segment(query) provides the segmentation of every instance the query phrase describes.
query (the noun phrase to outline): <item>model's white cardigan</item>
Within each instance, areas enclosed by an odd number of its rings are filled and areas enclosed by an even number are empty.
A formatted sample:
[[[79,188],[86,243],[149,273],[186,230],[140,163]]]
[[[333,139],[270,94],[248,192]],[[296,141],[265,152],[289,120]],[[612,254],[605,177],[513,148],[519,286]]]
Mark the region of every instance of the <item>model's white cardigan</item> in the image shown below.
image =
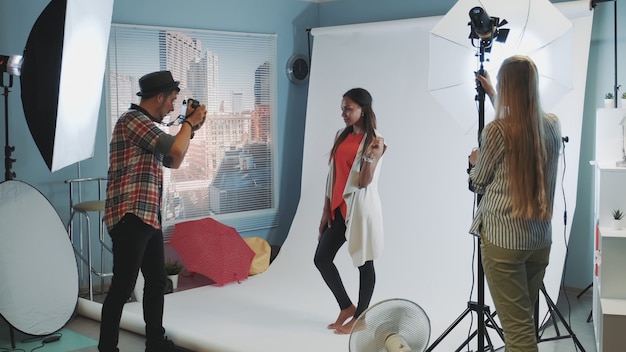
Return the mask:
[[[346,231],[345,236],[348,243],[348,249],[355,267],[361,266],[367,261],[378,258],[384,249],[384,240],[382,210],[378,189],[378,180],[381,167],[382,157],[378,162],[371,182],[366,188],[359,188],[358,185],[365,140],[365,135],[360,144],[343,193],[343,197],[347,205],[346,224]],[[331,160],[326,186],[326,196],[332,201],[334,178],[334,160]],[[337,133],[338,137],[342,130]]]

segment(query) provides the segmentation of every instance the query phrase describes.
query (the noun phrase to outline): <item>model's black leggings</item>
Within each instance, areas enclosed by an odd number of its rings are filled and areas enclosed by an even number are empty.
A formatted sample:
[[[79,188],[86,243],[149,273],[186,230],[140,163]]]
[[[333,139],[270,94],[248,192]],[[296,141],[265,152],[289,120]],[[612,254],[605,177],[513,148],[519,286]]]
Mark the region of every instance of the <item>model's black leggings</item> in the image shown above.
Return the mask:
[[[335,297],[341,310],[351,307],[352,303],[346,291],[336,266],[333,262],[338,251],[346,241],[345,236],[346,227],[344,218],[338,208],[335,212],[335,218],[332,222],[331,227],[326,229],[322,234],[319,240],[314,259],[314,263],[320,272],[323,278]],[[360,275],[359,298],[357,307],[354,317],[357,317],[367,309],[371,300],[375,285],[375,273],[373,261],[371,260],[365,262],[359,269]]]

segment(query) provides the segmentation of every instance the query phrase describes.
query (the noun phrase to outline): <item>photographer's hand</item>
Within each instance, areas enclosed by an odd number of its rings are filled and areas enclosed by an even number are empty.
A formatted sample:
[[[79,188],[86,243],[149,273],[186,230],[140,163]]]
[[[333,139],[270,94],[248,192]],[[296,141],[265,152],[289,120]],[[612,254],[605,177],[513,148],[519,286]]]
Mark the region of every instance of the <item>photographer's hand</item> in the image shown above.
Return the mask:
[[[204,122],[206,117],[206,105],[202,105],[195,108],[180,125],[180,128],[170,149],[167,156],[171,157],[168,167],[174,169],[179,168],[187,152],[191,140],[194,136],[194,132],[200,128]]]
[[[194,109],[194,110],[186,120],[190,122],[192,124],[193,128],[192,128],[194,132],[198,130],[203,124],[205,122],[206,116],[206,105],[201,105]]]

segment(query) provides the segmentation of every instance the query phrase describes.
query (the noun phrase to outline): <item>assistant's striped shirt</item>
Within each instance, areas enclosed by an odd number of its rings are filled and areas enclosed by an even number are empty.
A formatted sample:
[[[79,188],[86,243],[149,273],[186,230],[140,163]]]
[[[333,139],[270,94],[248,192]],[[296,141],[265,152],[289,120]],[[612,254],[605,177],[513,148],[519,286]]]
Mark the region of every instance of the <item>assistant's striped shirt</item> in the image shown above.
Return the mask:
[[[170,150],[175,138],[161,130],[150,117],[149,113],[139,106],[132,104],[129,110],[120,116],[115,126],[110,144],[110,155],[108,175],[105,215],[104,221],[109,231],[115,226],[126,213],[132,213],[156,229],[161,229],[160,213],[163,172],[162,167],[163,162],[166,167],[170,158],[164,155]]]
[[[481,234],[491,243],[499,247],[518,250],[535,250],[545,248],[551,245],[552,241],[551,221],[528,220],[512,216],[512,201],[509,190],[508,168],[505,156],[505,146],[503,129],[504,119],[496,119],[484,127],[482,134],[482,141],[479,155],[476,165],[470,172],[470,181],[476,193],[483,194],[476,214],[469,232],[476,235]],[[547,152],[547,163],[544,171],[548,181],[547,193],[551,195],[552,202],[549,207],[552,209],[556,182],[559,154],[562,140],[559,121],[555,115],[548,115],[544,118],[545,144]]]

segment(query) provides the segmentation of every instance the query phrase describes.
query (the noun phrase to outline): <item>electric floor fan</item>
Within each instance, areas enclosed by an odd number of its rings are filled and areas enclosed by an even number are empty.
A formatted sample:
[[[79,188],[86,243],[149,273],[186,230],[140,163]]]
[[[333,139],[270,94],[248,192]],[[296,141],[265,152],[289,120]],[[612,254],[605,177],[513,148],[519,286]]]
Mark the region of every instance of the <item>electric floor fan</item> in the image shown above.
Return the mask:
[[[395,298],[382,301],[370,307],[357,318],[350,335],[349,352],[423,352],[428,345],[431,331],[430,321],[424,310],[414,302],[404,299]]]

